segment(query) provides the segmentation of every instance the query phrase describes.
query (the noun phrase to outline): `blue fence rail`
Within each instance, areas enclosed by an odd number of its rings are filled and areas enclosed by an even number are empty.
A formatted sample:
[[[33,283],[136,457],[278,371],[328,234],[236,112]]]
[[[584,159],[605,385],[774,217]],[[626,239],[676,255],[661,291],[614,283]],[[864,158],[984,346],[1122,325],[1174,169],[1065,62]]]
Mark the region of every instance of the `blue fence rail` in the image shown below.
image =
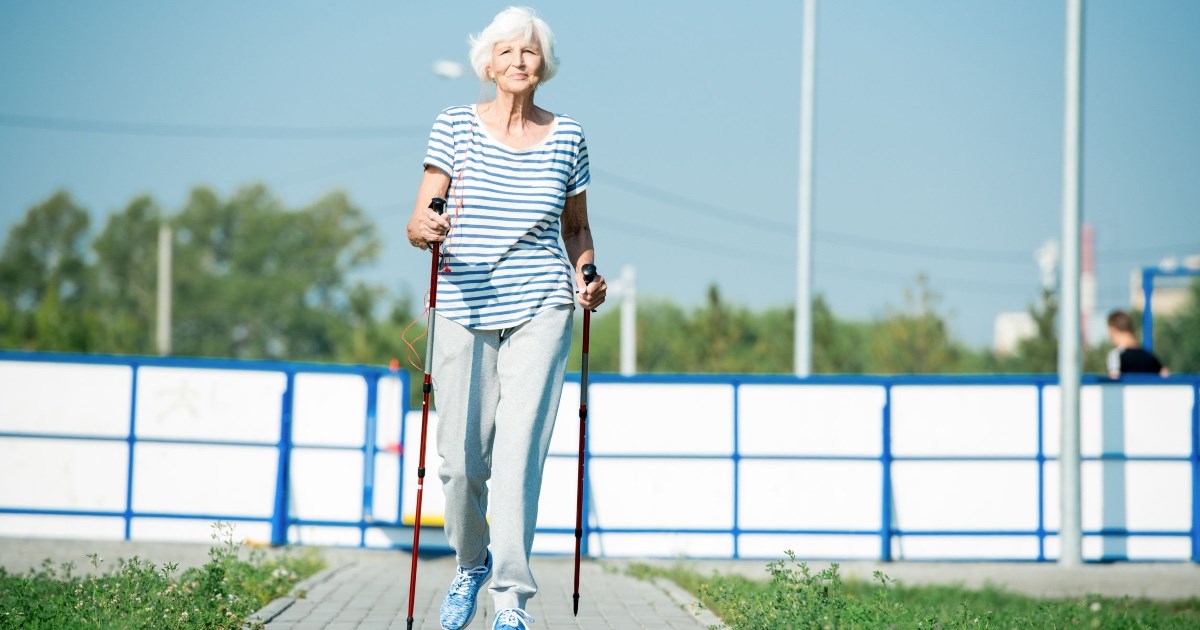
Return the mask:
[[[816,376],[804,379],[782,376],[717,375],[645,375],[629,377],[600,373],[591,377],[591,384],[719,384],[733,387],[733,446],[731,454],[683,455],[676,453],[586,453],[587,461],[641,459],[731,461],[733,474],[732,525],[728,528],[673,528],[589,526],[584,541],[585,554],[591,537],[612,534],[719,534],[732,536],[734,557],[742,557],[738,544],[742,536],[760,534],[878,536],[880,560],[891,561],[896,537],[1033,536],[1038,540],[1037,561],[1047,561],[1046,540],[1059,532],[1046,526],[1046,465],[1058,459],[1047,455],[1043,444],[1046,388],[1057,384],[1054,376]],[[120,437],[58,433],[0,432],[2,439],[96,440],[125,443],[129,447],[124,510],[74,510],[0,505],[0,514],[123,517],[127,540],[134,518],[156,518],[269,522],[273,545],[288,544],[291,527],[308,525],[358,528],[360,546],[366,546],[366,531],[373,527],[400,527],[406,489],[400,463],[396,517],[380,519],[373,506],[376,455],[380,452],[378,442],[379,382],[387,377],[400,379],[401,458],[403,454],[409,384],[407,374],[376,367],[276,362],[61,354],[0,351],[0,361],[123,366],[132,369],[132,388],[128,434]],[[325,446],[305,444],[299,447],[357,451],[363,454],[362,511],[358,521],[297,519],[289,510],[291,455],[297,447],[291,433],[296,375],[307,373],[357,375],[365,379],[367,395],[364,441],[361,446]],[[287,378],[280,406],[279,437],[275,443],[263,442],[150,438],[138,436],[137,400],[138,372],[143,367],[193,368],[276,372]],[[1034,455],[998,456],[976,455],[896,455],[892,449],[892,387],[915,385],[1020,385],[1037,387],[1037,446]],[[744,453],[739,444],[738,398],[743,385],[806,385],[869,385],[883,387],[882,444],[880,455],[769,455]],[[993,530],[903,529],[895,525],[892,466],[905,461],[1030,462],[1037,464],[1037,523],[1034,529]],[[145,443],[270,447],[278,450],[274,498],[269,517],[221,514],[141,512],[133,510],[135,448]],[[879,463],[882,487],[878,527],[873,529],[742,528],[739,511],[739,478],[743,463],[763,460],[872,462]],[[1200,562],[1200,375],[1129,379],[1127,384],[1189,386],[1192,394],[1190,455],[1184,456],[1134,456],[1115,452],[1085,457],[1083,461],[1125,461],[1188,462],[1191,472],[1191,524],[1189,530],[1095,529],[1083,532],[1086,537],[1105,536],[1185,537],[1190,541],[1192,562]],[[538,528],[540,533],[574,535],[573,527]],[[1106,378],[1084,377],[1085,385],[1111,382]],[[590,522],[591,501],[585,500],[585,523]]]

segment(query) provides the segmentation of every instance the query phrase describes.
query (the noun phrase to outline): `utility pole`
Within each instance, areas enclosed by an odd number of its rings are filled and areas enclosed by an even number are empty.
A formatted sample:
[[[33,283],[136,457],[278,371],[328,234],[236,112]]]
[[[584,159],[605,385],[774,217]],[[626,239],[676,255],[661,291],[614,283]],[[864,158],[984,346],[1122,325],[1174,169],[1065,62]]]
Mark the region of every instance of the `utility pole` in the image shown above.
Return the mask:
[[[158,235],[157,296],[156,329],[156,343],[157,351],[160,356],[171,355],[171,311],[172,285],[171,281],[172,273],[171,267],[172,261],[172,230],[164,218],[160,223]]]
[[[814,99],[815,74],[816,0],[804,0],[802,75],[801,79],[799,177],[797,253],[797,289],[794,329],[794,371],[797,377],[807,377],[811,373],[812,333],[811,301],[812,257],[812,232]]]
[[[1060,566],[1077,567],[1082,561],[1080,433],[1080,386],[1081,380],[1080,321],[1081,309],[1080,294],[1081,160],[1081,88],[1082,78],[1083,0],[1066,0],[1066,35],[1065,68],[1063,194],[1062,213],[1062,276],[1058,373],[1061,396],[1061,432],[1060,475],[1061,481]]]
[[[627,265],[622,268],[622,272],[619,281],[619,295],[621,299],[620,314],[620,374],[627,376],[636,375],[637,335],[636,313],[637,309],[635,268],[631,265]]]

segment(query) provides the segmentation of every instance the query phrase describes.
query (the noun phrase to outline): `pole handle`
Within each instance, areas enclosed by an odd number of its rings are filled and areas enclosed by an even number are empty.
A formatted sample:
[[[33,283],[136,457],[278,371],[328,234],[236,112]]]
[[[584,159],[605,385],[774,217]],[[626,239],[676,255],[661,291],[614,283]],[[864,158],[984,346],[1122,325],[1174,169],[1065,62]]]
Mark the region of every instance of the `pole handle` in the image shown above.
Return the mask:
[[[447,203],[445,199],[440,197],[433,197],[430,203],[429,208],[434,210],[438,215],[444,214],[446,203]]]
[[[582,265],[581,270],[585,285],[590,284],[598,274],[596,266],[593,264],[590,263]],[[597,309],[589,309],[593,312]]]

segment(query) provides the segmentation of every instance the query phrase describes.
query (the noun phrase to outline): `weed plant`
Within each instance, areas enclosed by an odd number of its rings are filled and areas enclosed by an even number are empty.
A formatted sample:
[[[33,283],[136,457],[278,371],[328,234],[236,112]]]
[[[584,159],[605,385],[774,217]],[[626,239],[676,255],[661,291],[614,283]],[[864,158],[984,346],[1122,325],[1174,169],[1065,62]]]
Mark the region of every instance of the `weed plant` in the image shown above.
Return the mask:
[[[299,581],[319,571],[325,564],[314,552],[268,554],[263,548],[250,548],[244,555],[242,546],[233,542],[231,525],[218,523],[214,527],[214,545],[209,552],[209,560],[202,566],[178,572],[178,565],[169,563],[158,566],[135,557],[119,560],[116,567],[102,574],[76,576],[73,562],[54,567],[50,560],[25,574],[13,575],[0,568],[0,627],[34,630],[115,629],[235,629],[244,627],[249,616],[273,599],[288,594]],[[100,569],[104,560],[97,554],[88,555],[93,568]]]
[[[876,570],[874,583],[841,580],[836,563],[816,573],[789,552],[787,559],[768,563],[769,581],[758,581],[739,576],[715,574],[706,578],[679,565],[667,570],[634,564],[629,571],[636,576],[665,576],[698,596],[700,603],[714,612],[731,630],[874,629],[914,629],[918,630],[1064,628],[1122,628],[1189,629],[1200,628],[1200,600],[1165,602],[1093,596],[1061,600],[1038,599],[993,588],[978,590],[941,586],[903,587]]]

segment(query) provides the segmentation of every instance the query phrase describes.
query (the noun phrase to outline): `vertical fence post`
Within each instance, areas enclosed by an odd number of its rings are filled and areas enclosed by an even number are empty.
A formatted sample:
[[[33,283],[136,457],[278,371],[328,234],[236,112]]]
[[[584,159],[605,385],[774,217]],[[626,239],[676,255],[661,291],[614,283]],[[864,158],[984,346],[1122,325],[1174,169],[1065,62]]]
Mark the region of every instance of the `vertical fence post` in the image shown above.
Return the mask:
[[[739,542],[740,538],[740,516],[739,512],[740,492],[740,462],[739,425],[739,395],[740,385],[736,381],[732,383],[733,393],[733,420],[732,424],[733,432],[732,455],[733,478],[732,509],[732,556],[735,560],[740,558]]]
[[[1191,559],[1193,563],[1200,563],[1200,381],[1193,382],[1193,400],[1191,426],[1192,441],[1191,450],[1192,504],[1191,546]]]
[[[129,431],[126,438],[127,446],[127,464],[126,497],[124,511],[124,540],[131,540],[131,524],[133,515],[132,504],[134,477],[134,452],[136,441],[136,415],[138,392],[139,365],[135,362],[130,364],[131,370],[131,391],[129,421]]]
[[[1045,522],[1045,467],[1046,459],[1044,445],[1044,382],[1038,382],[1036,386],[1037,396],[1037,414],[1036,421],[1037,425],[1036,448],[1037,476],[1037,514],[1038,562],[1045,561],[1045,541],[1046,537]]]
[[[290,371],[286,373],[286,386],[282,397],[280,431],[280,437],[278,445],[278,460],[274,509],[271,522],[272,526],[271,542],[272,546],[282,546],[288,543],[290,463],[295,374]]]
[[[1152,268],[1144,268],[1142,276],[1143,302],[1142,324],[1143,347],[1148,351],[1152,351],[1154,346],[1153,324],[1152,301],[1152,295],[1154,286],[1154,272]]]
[[[377,437],[378,388],[380,376],[378,373],[367,373],[362,375],[366,381],[367,391],[366,412],[363,441],[363,480],[362,513],[360,521],[360,547],[366,547],[365,534],[368,522],[374,522],[373,505],[375,478],[375,463],[377,448]]]
[[[888,562],[892,561],[892,537],[893,533],[892,522],[893,513],[892,506],[892,481],[891,470],[892,462],[891,439],[891,392],[892,384],[884,384],[885,398],[882,419],[882,441],[881,450],[882,484],[881,527],[880,531],[881,543],[881,561]]]
[[[403,526],[405,467],[407,460],[407,420],[409,409],[410,387],[405,370],[400,370],[397,376],[400,380],[399,386],[400,392],[400,426],[397,444],[397,468],[398,472],[397,487],[397,503],[396,522],[397,526]]]

